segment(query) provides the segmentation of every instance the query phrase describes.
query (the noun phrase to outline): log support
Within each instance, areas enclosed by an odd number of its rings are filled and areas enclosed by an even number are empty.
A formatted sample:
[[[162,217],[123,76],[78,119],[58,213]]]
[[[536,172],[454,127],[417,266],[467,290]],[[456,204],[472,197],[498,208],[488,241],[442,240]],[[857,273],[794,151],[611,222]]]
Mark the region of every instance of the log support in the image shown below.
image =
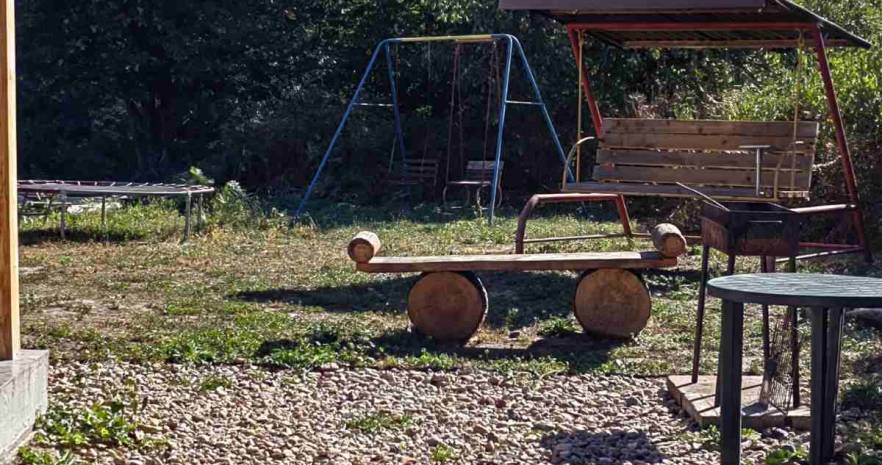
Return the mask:
[[[651,300],[649,292],[645,284],[638,274],[631,270],[615,269],[601,269],[584,273],[577,284],[574,299],[574,314],[586,333],[605,337],[620,338],[630,338],[640,333],[647,325],[651,310]]]
[[[448,342],[465,342],[475,334],[483,321],[488,308],[487,292],[479,279],[474,273],[435,272],[425,274],[413,285],[408,297],[408,316],[415,329],[420,333],[438,340]]]

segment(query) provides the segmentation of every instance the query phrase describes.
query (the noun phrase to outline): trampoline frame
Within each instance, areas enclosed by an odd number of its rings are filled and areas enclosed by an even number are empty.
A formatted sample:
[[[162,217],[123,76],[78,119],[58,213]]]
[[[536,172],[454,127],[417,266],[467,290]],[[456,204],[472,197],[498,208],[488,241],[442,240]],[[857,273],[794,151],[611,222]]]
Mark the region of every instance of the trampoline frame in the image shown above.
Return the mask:
[[[18,180],[18,193],[26,197],[34,195],[46,195],[51,197],[47,208],[51,209],[51,202],[57,196],[61,203],[60,216],[60,238],[65,241],[66,231],[66,202],[68,198],[82,198],[101,197],[101,214],[102,228],[106,238],[106,198],[145,197],[185,197],[185,220],[183,242],[188,239],[192,231],[192,212],[194,197],[196,202],[197,214],[197,228],[201,228],[203,224],[203,206],[204,196],[215,192],[215,188],[209,186],[178,184],[100,181],[58,180]]]

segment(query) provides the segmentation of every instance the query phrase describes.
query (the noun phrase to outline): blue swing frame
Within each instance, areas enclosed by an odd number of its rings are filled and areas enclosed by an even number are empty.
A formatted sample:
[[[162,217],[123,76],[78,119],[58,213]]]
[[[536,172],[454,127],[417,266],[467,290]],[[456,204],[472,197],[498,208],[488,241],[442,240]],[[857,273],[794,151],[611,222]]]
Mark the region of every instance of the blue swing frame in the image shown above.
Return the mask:
[[[369,63],[318,167],[294,215],[295,219],[302,215],[310,198],[323,173],[335,147],[345,128],[349,118],[356,107],[362,105],[360,98],[366,84],[377,63],[381,52],[385,53],[397,143],[404,161],[408,158],[402,127],[402,120],[399,106],[394,64],[391,51],[391,45],[396,44],[446,42],[470,43],[500,41],[506,44],[505,64],[496,145],[495,162],[488,219],[490,225],[494,222],[500,176],[500,167],[502,159],[506,117],[509,105],[525,105],[539,107],[552,138],[555,148],[562,163],[566,166],[566,156],[534,75],[519,40],[511,34],[478,35],[431,37],[389,38],[380,42],[375,49]],[[517,52],[534,95],[534,101],[527,102],[513,101],[509,99],[510,83],[512,64],[514,53]],[[572,173],[568,173],[572,180]]]

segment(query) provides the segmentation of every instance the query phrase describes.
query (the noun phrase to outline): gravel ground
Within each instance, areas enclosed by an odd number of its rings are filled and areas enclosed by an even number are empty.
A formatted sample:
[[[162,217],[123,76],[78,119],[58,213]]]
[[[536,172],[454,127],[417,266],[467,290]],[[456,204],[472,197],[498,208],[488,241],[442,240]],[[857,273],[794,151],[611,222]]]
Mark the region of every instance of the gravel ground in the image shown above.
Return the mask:
[[[693,429],[666,394],[663,380],[593,375],[550,377],[542,380],[504,377],[496,373],[479,371],[451,373],[333,369],[318,373],[276,372],[249,366],[193,366],[71,363],[51,368],[51,403],[83,407],[129,392],[140,398],[141,408],[136,417],[146,435],[168,439],[168,447],[141,451],[95,447],[78,450],[80,459],[101,464],[254,464],[277,463],[304,464],[418,464],[438,462],[470,464],[717,464],[719,455],[703,448],[694,435],[684,434]],[[780,430],[745,444],[747,460],[763,464],[764,451],[784,442],[806,440]],[[369,432],[353,426],[353,421],[379,415],[401,420]]]

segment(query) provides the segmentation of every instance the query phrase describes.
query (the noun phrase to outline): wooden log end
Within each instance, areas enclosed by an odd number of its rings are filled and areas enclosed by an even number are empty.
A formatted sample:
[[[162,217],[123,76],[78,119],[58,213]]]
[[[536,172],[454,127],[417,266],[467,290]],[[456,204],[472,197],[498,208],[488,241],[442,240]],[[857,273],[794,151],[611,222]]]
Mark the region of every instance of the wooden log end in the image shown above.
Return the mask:
[[[640,333],[647,325],[651,311],[651,298],[646,286],[637,274],[629,270],[615,269],[601,269],[585,273],[578,283],[574,298],[574,314],[586,333],[613,338],[631,338]]]
[[[472,273],[436,272],[423,275],[414,285],[409,293],[407,310],[409,318],[416,330],[422,334],[444,342],[465,342],[476,332],[484,319],[488,308],[487,293],[479,279]]]
[[[364,231],[357,234],[350,242],[347,249],[348,256],[356,263],[366,263],[370,262],[372,258],[381,252],[382,248],[382,244],[378,236],[372,232]]]
[[[671,224],[664,223],[654,227],[652,233],[652,241],[659,253],[668,258],[676,258],[687,253],[687,242],[685,237],[677,227]]]

